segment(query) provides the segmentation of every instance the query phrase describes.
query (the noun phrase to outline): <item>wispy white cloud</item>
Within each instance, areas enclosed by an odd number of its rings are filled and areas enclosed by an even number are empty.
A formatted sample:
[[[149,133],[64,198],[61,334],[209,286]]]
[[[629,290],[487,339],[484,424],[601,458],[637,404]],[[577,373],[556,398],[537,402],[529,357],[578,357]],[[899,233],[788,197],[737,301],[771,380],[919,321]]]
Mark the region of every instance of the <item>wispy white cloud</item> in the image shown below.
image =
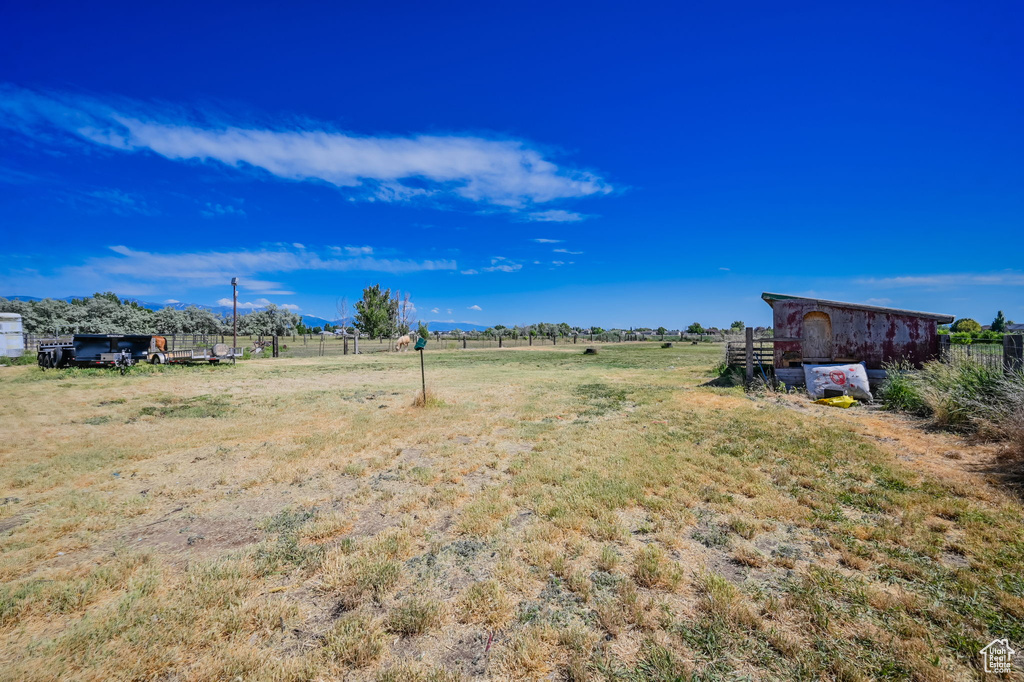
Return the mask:
[[[243,209],[230,205],[224,205],[217,203],[213,203],[207,202],[201,213],[204,217],[210,218],[222,216],[246,217],[246,213]]]
[[[1024,286],[1024,272],[1008,270],[1003,272],[977,274],[967,273],[956,273],[889,277],[885,278],[863,278],[856,280],[858,284],[883,288],[900,288],[911,287],[934,288],[943,288],[967,286]]]
[[[517,262],[512,261],[505,257],[501,256],[496,256],[491,259],[491,266],[482,268],[482,272],[504,272],[509,273],[518,271],[522,269],[522,264]]]
[[[333,254],[344,255],[352,257],[359,256],[368,256],[374,254],[374,247],[366,245],[362,246],[352,246],[329,246],[328,248]]]
[[[466,269],[468,270],[463,270],[462,269],[461,274],[466,275],[475,275],[479,274],[479,271],[475,269]]]
[[[433,314],[439,314],[440,312],[441,311],[437,308],[433,308],[429,311]]]
[[[79,198],[92,210],[97,211],[104,209],[121,216],[134,215],[152,216],[160,214],[157,210],[153,208],[139,195],[125,192],[118,189],[103,189],[83,192]]]
[[[553,250],[554,253],[560,253],[572,255],[580,255],[585,252],[579,251],[573,251],[566,249],[562,248],[558,248]]]
[[[482,308],[478,305],[473,305],[466,308],[468,309],[476,311],[482,311]]]
[[[721,271],[730,271],[731,269],[727,267],[719,267],[718,269]]]
[[[180,301],[172,298],[173,299],[168,299],[163,302],[166,304],[173,304],[180,303]]]
[[[305,271],[356,272],[377,272],[397,275],[418,272],[458,270],[455,260],[422,260],[366,256],[347,258],[325,256],[312,249],[283,245],[257,250],[196,251],[177,253],[162,253],[138,250],[122,245],[109,247],[110,254],[90,257],[74,264],[30,276],[0,267],[0,290],[7,286],[28,286],[47,291],[67,289],[74,292],[82,288],[97,290],[114,290],[123,295],[148,295],[164,293],[171,287],[181,291],[218,286],[229,286],[230,278],[238,276],[243,290],[264,295],[286,296],[295,293],[275,276]]]
[[[864,304],[868,305],[883,306],[889,305],[893,303],[892,299],[882,297],[884,298],[870,298],[865,300]]]
[[[593,216],[559,209],[553,209],[544,211],[532,212],[527,215],[528,220],[535,222],[579,222]]]
[[[565,240],[555,239],[540,238],[536,238],[531,241],[543,244],[550,244],[561,243]]]
[[[259,298],[252,301],[245,302],[241,301],[238,302],[238,308],[251,310],[265,308],[274,304],[266,298]],[[217,300],[216,303],[219,306],[233,306],[233,300],[225,297]],[[292,310],[300,310],[299,306],[292,304],[283,304],[276,307]]]
[[[256,168],[284,180],[313,180],[355,190],[354,197],[391,201],[425,197],[447,197],[515,209],[529,208],[544,202],[610,193],[612,187],[595,173],[559,166],[526,141],[467,135],[370,136],[337,131],[327,125],[314,123],[263,125],[234,121],[205,112],[182,110],[119,98],[96,99],[58,92],[38,92],[12,86],[0,87],[0,125],[38,139],[53,139],[54,130],[94,144],[127,153],[149,151],[175,161],[215,161],[237,169]],[[563,222],[582,220],[582,215],[558,210],[529,213],[531,220]]]
[[[301,243],[296,242],[291,245],[294,247],[301,250],[305,249],[305,245]]]

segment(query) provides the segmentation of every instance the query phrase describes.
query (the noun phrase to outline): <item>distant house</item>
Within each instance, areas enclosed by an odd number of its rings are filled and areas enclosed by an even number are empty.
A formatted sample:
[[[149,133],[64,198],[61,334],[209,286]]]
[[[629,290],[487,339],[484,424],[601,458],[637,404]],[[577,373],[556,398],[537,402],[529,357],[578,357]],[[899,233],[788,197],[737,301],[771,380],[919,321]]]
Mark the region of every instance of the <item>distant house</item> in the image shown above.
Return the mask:
[[[785,381],[780,370],[799,368],[804,364],[818,364],[864,362],[869,370],[881,370],[884,363],[905,360],[917,366],[936,357],[939,351],[938,325],[953,322],[953,315],[907,310],[763,292],[762,297],[773,309],[774,327],[774,364],[777,374]]]
[[[1024,324],[1016,324],[1006,324],[1006,331],[1009,333],[1024,333]]]

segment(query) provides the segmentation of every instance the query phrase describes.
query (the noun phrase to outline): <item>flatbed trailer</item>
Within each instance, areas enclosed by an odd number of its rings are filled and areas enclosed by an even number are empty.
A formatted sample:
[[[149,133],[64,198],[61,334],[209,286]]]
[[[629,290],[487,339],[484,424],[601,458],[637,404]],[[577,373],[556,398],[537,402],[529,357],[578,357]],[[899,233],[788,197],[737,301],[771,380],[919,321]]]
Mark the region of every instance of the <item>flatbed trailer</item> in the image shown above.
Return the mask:
[[[223,360],[242,356],[241,349],[233,349],[224,344],[215,344],[210,348],[177,349],[168,351],[162,337],[149,335],[94,334],[78,334],[70,341],[40,342],[37,352],[37,361],[41,368],[81,367],[112,367],[120,364],[136,364],[144,361],[153,364],[176,364],[198,362],[218,363]]]
[[[210,348],[197,348],[170,350],[159,350],[155,346],[151,347],[148,361],[152,364],[173,364],[199,362],[207,362],[213,364],[226,360],[242,356],[242,350],[237,348],[233,349],[226,345],[217,343]]]

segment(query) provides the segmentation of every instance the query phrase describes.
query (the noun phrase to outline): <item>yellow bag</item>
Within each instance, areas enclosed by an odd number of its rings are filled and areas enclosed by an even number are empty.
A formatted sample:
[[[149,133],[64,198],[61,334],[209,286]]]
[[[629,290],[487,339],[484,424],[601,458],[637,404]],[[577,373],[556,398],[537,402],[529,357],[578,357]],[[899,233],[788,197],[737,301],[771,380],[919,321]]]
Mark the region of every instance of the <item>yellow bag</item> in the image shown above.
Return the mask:
[[[838,396],[840,397],[825,398],[814,401],[816,404],[820,404],[844,408],[848,408],[857,402],[855,399],[849,396]]]

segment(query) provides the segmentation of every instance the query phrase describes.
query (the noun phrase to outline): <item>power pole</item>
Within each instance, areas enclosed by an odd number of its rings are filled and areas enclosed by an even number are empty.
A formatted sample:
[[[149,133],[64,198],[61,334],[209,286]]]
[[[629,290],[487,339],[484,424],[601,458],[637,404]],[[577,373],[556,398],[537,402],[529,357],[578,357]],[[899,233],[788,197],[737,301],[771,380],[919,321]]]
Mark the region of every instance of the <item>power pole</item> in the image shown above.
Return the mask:
[[[238,281],[237,277],[233,277],[231,281],[233,289],[233,334],[232,357],[232,364],[236,364],[237,346],[237,287]]]

